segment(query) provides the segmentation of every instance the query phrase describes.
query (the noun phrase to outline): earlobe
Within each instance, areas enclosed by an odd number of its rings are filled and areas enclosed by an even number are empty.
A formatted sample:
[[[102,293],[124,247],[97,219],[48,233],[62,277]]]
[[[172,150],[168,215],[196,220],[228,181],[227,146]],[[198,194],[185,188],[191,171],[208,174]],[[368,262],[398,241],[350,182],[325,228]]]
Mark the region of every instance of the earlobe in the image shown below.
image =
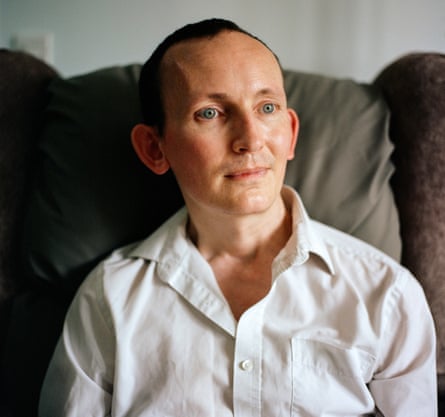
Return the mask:
[[[138,124],[132,129],[131,138],[133,147],[140,160],[152,171],[156,174],[161,175],[167,172],[170,167],[166,158],[160,145],[161,138],[160,138],[156,128],[142,124]]]
[[[288,161],[294,158],[295,154],[295,149],[297,142],[298,135],[299,129],[299,120],[298,116],[294,110],[292,109],[288,109],[288,112],[289,116],[292,135],[292,139],[290,145],[288,157]]]

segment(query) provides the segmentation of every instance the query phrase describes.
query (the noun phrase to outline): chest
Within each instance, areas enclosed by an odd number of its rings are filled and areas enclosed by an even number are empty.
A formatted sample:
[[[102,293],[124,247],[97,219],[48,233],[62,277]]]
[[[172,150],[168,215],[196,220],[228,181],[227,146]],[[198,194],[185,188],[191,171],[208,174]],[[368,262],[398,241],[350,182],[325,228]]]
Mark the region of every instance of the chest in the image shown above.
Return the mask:
[[[259,261],[261,262],[242,263],[244,264],[234,262],[230,263],[214,262],[211,266],[217,282],[236,320],[238,320],[245,311],[257,303],[269,293],[272,283],[271,262]]]
[[[329,308],[327,299],[316,302],[314,297],[310,299],[307,292],[290,285],[291,278],[277,281],[266,298],[245,311],[231,334],[222,329],[223,318],[219,316],[216,299],[211,303],[201,290],[202,299],[190,298],[186,290],[180,298],[171,288],[161,287],[148,301],[152,308],[141,316],[137,326],[118,326],[118,332],[124,329],[132,332],[116,335],[120,345],[118,355],[127,355],[115,361],[126,366],[116,370],[116,391],[123,395],[122,402],[126,404],[143,404],[143,409],[167,415],[193,415],[206,417],[239,416],[306,416],[340,415],[346,404],[351,415],[361,415],[373,409],[373,402],[366,385],[373,365],[373,357],[359,348],[342,348],[346,344],[350,346],[353,339],[361,346],[365,345],[370,328],[363,323],[357,328],[352,324],[360,321],[352,317],[344,326],[351,334],[331,332],[339,318],[346,321],[343,311],[330,309],[324,312],[322,307]],[[136,375],[135,384],[128,384],[127,374]],[[323,392],[324,402],[319,401],[319,392]],[[129,373],[129,366],[135,367]],[[166,305],[169,313],[165,314]]]

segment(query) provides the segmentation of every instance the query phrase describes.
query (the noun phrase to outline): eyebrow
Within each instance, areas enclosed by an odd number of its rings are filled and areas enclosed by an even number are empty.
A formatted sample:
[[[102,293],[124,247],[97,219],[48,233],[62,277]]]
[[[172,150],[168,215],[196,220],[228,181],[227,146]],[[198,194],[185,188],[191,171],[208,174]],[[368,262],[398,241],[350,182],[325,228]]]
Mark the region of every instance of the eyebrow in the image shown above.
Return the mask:
[[[228,94],[224,93],[210,93],[212,94],[208,94],[207,97],[212,99],[221,100],[227,99],[229,97]]]
[[[280,95],[279,91],[275,89],[266,87],[267,88],[263,88],[256,92],[255,96],[261,96],[276,95]],[[214,92],[216,93],[211,93],[206,96],[209,98],[219,100],[224,100],[230,97],[229,96],[229,95],[225,93],[220,93]]]
[[[281,94],[281,91],[276,89],[266,87],[258,91],[257,94],[259,96],[273,95],[277,95]]]

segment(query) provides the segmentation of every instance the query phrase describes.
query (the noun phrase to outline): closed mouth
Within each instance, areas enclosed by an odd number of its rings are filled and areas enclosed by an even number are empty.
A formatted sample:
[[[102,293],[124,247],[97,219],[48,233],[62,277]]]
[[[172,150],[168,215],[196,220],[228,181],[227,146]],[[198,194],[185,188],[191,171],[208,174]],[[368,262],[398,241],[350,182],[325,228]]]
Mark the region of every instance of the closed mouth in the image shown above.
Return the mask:
[[[245,169],[235,171],[225,175],[226,178],[235,179],[242,179],[256,177],[264,176],[267,172],[269,168],[261,167],[257,167],[253,168]]]

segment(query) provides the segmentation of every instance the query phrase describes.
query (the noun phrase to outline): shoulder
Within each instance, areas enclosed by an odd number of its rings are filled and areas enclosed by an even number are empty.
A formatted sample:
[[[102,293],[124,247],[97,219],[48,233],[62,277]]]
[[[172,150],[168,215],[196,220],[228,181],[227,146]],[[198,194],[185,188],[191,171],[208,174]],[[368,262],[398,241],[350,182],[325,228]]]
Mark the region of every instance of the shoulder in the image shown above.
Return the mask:
[[[325,244],[331,254],[337,254],[341,256],[363,257],[370,262],[373,261],[380,263],[387,264],[397,269],[402,267],[396,260],[383,252],[379,249],[364,241],[351,235],[332,227],[314,220],[311,220],[311,226],[315,230],[317,235]]]
[[[185,247],[182,230],[186,217],[185,211],[181,210],[162,225],[152,234],[145,239],[116,249],[112,252],[95,267],[87,277],[78,291],[83,294],[87,293],[105,304],[119,304],[119,300],[126,297],[137,288],[149,285],[155,275],[156,265],[160,263],[167,262],[173,257],[177,256],[179,250],[185,251]]]
[[[356,282],[361,282],[365,285],[374,286],[391,286],[401,288],[407,285],[416,287],[420,286],[411,272],[390,256],[373,246],[362,240],[329,226],[316,221],[311,220],[312,225],[318,237],[323,243],[326,248],[336,274],[344,276]]]
[[[368,305],[369,311],[381,311],[388,321],[400,322],[403,317],[411,316],[426,317],[430,315],[428,303],[426,299],[424,290],[420,283],[412,273],[393,258],[371,245],[350,235],[326,225],[312,221],[314,229],[324,244],[333,266],[334,274],[334,281],[341,282]]]
[[[78,290],[75,298],[73,304],[81,302],[96,303],[99,308],[104,311],[108,310],[108,305],[113,303],[118,296],[128,289],[132,284],[137,272],[143,265],[140,259],[131,257],[131,254],[142,242],[136,242],[115,250],[95,266],[95,268],[88,274]]]

